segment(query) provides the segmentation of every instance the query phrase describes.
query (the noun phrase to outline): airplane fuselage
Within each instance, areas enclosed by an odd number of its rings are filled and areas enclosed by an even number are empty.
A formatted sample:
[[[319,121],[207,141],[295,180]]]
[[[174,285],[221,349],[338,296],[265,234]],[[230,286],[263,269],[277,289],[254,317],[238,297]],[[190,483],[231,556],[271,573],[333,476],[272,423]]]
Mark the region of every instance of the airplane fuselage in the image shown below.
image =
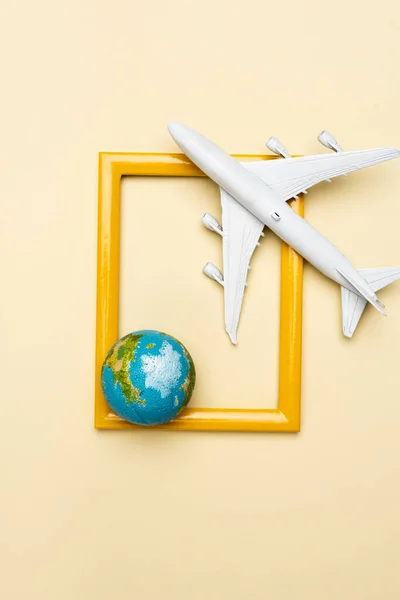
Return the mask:
[[[284,241],[294,249],[319,271],[337,283],[355,293],[362,292],[366,299],[374,303],[378,300],[375,292],[350,262],[330,241],[311,226],[308,222],[293,211],[287,203],[281,200],[275,191],[254,174],[249,171],[239,162],[203,136],[183,125],[171,124],[169,130],[172,136],[184,153],[208,176]],[[345,273],[358,289],[351,285],[340,273]]]

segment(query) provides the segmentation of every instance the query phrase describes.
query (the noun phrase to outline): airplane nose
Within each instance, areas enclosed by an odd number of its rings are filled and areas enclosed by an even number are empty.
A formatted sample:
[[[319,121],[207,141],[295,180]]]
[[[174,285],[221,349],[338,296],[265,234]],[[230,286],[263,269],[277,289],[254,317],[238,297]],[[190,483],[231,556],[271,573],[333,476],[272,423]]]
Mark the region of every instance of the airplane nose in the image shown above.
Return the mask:
[[[187,126],[177,123],[168,123],[168,130],[175,142],[181,149],[185,153],[187,154],[191,144],[195,138],[195,132],[192,132]]]
[[[181,124],[172,122],[173,123],[168,123],[168,130],[171,136],[175,139],[180,136],[183,132],[185,128]]]

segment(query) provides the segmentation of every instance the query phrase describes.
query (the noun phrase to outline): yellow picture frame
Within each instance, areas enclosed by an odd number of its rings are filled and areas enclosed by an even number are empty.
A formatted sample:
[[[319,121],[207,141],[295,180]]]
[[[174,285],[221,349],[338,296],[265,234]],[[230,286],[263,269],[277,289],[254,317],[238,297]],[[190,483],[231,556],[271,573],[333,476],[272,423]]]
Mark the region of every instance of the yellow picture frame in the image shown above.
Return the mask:
[[[99,153],[99,175],[97,281],[96,354],[95,363],[95,417],[94,424],[96,429],[144,429],[122,419],[111,410],[104,397],[100,382],[102,363],[109,349],[119,338],[118,331],[120,248],[120,196],[121,180],[122,176],[203,177],[202,173],[184,154],[130,153]],[[155,428],[170,430],[277,432],[298,432],[300,428],[301,386],[303,259],[292,249],[282,242],[281,260],[278,405],[276,409],[228,408],[186,408],[177,419]],[[270,160],[274,157],[254,155],[232,155],[239,160]],[[291,202],[292,209],[303,216],[304,202],[301,198]],[[250,404],[252,399],[246,399]]]

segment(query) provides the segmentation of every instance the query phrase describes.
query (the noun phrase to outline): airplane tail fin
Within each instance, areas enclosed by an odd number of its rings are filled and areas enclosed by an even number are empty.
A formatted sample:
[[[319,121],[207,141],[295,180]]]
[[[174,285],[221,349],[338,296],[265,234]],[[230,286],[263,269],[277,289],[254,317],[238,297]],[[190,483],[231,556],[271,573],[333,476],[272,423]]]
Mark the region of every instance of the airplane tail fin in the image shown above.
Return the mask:
[[[342,322],[343,332],[346,337],[352,337],[367,303],[367,299],[343,287],[341,288],[342,300]],[[358,271],[375,292],[400,279],[400,267],[382,267],[384,268],[360,269]],[[376,309],[383,313],[383,305],[377,300],[379,307],[374,305]]]

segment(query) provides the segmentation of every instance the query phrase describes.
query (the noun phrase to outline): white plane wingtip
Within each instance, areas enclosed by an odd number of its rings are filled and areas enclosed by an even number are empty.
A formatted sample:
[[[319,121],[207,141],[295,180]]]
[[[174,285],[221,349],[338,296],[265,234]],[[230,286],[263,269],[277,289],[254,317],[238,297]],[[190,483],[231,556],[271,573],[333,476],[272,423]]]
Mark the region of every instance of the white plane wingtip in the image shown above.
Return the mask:
[[[231,332],[227,330],[226,330],[231,341],[234,345],[237,345],[237,339],[236,332]]]
[[[347,330],[343,330],[343,333],[346,338],[351,339],[353,337],[353,333],[350,331],[346,329]]]

